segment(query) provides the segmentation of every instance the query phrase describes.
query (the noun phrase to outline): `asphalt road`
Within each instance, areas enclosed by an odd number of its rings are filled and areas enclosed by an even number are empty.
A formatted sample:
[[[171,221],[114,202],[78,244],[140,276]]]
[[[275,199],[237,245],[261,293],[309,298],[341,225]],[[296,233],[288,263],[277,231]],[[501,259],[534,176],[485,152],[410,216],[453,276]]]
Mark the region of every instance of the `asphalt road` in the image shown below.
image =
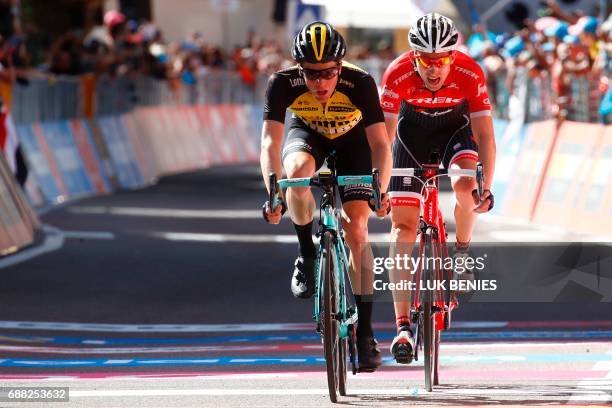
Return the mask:
[[[261,221],[259,208],[265,197],[257,167],[251,166],[215,168],[195,173],[167,177],[149,188],[81,200],[49,211],[41,218],[47,227],[36,246],[15,257],[0,260],[0,386],[70,386],[71,403],[57,406],[127,407],[214,406],[325,406],[328,402],[320,342],[312,323],[312,302],[293,299],[288,287],[296,246],[288,216],[280,226],[270,226]],[[384,366],[375,374],[360,374],[349,378],[349,396],[341,399],[342,403],[359,406],[430,405],[434,406],[612,404],[612,302],[527,303],[470,302],[466,299],[454,316],[453,329],[444,334],[442,354],[442,385],[429,394],[424,391],[422,365],[398,366],[389,358],[388,347],[393,335],[391,303],[375,304],[376,333],[385,357]],[[552,229],[544,230],[491,217],[481,218],[474,239],[488,242],[511,241],[571,241],[577,238]],[[389,229],[389,221],[370,220],[370,232],[380,240]],[[0,402],[0,406],[56,406],[45,403],[36,404]],[[607,282],[610,271],[604,271],[602,281]],[[452,204],[444,200],[447,215]],[[448,220],[451,234],[455,226]]]

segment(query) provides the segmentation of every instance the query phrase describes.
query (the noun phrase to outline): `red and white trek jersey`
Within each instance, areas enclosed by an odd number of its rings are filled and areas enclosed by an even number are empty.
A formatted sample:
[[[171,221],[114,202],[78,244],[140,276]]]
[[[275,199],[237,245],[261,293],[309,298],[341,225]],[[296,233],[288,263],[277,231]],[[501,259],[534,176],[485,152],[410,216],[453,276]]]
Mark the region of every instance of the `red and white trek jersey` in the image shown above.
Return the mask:
[[[400,105],[403,100],[418,112],[441,119],[450,109],[457,108],[465,101],[467,102],[470,118],[491,115],[491,108],[486,86],[484,73],[478,64],[469,56],[459,51],[455,51],[455,60],[451,66],[449,75],[440,90],[433,92],[427,89],[423,81],[415,69],[415,60],[414,51],[410,51],[401,55],[390,64],[383,77],[382,85],[381,106],[386,117],[397,117],[400,109]]]

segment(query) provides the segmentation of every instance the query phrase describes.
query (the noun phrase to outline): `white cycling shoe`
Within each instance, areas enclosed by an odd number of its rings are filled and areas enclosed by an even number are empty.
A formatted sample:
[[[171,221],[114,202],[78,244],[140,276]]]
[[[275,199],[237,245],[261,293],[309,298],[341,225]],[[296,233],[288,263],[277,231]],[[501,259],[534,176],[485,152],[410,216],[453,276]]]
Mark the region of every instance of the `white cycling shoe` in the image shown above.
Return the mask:
[[[414,345],[413,334],[408,330],[402,330],[393,340],[390,347],[390,351],[397,363],[402,364],[409,364],[412,362],[414,355]]]

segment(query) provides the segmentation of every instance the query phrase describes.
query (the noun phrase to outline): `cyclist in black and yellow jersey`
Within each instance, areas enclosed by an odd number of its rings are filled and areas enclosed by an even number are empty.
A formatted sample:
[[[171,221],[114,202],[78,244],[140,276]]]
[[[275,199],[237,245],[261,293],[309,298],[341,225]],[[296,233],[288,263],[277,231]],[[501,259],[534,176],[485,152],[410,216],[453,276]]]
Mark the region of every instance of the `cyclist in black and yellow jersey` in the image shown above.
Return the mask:
[[[312,177],[330,153],[335,152],[337,175],[355,175],[370,174],[373,167],[380,169],[381,191],[387,191],[392,162],[390,144],[386,135],[384,118],[375,81],[368,73],[357,67],[342,61],[346,51],[345,39],[330,25],[321,21],[305,25],[295,38],[291,52],[298,65],[275,73],[270,77],[265,99],[262,138],[261,169],[267,185],[269,173],[283,174],[283,167],[288,178]],[[373,371],[380,365],[381,359],[371,327],[372,303],[372,273],[371,250],[362,257],[360,251],[368,241],[368,219],[370,212],[371,186],[339,187],[343,208],[343,227],[348,246],[353,249],[350,258],[351,279],[358,309],[357,345],[360,371]],[[295,297],[308,298],[314,294],[316,251],[312,236],[313,219],[316,203],[309,188],[292,188],[287,191],[287,204],[271,210],[269,203],[264,204],[264,217],[270,224],[278,224],[287,206],[299,240],[299,251],[292,280],[292,291]],[[292,112],[286,141],[283,147],[286,109]],[[383,207],[377,212],[379,216],[387,215],[388,201],[383,195]]]

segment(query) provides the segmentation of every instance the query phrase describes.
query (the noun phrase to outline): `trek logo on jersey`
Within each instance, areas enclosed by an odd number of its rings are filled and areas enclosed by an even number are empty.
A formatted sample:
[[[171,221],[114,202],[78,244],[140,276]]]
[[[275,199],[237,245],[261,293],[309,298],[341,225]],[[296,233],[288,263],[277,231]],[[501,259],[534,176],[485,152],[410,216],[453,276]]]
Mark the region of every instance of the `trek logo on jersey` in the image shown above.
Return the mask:
[[[415,103],[435,104],[439,104],[458,103],[462,101],[462,99],[453,98],[449,97],[438,97],[434,98],[415,98],[407,99],[407,102],[412,103],[417,102]]]
[[[382,96],[385,96],[392,99],[399,99],[399,94],[386,87],[386,84],[383,88],[382,92]]]
[[[303,78],[294,78],[289,80],[292,87],[303,86],[305,86],[305,82]]]
[[[486,94],[487,92],[486,85],[482,84],[478,84],[477,96],[481,96],[482,94]]]
[[[406,198],[392,197],[391,200],[391,205],[394,206],[420,206],[420,199],[416,198]]]
[[[399,84],[408,78],[413,75],[414,72],[412,71],[409,72],[401,76],[394,81],[393,82],[394,85],[398,85]]]
[[[477,80],[479,80],[480,79],[478,75],[473,72],[466,69],[462,67],[457,66],[456,69],[458,71],[472,77],[473,78]]]

